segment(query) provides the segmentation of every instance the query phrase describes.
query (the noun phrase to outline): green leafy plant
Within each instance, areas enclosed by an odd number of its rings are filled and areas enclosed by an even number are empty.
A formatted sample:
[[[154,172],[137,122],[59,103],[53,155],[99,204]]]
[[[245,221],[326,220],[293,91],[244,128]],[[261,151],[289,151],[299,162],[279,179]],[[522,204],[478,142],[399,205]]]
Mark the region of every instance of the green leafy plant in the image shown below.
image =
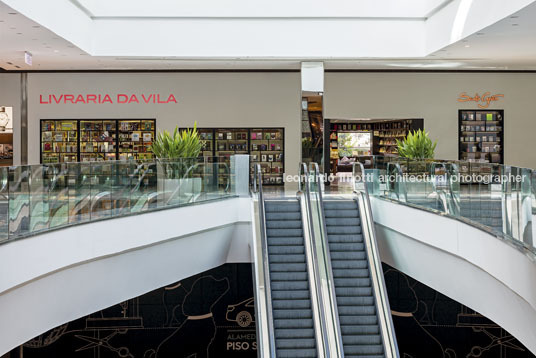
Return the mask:
[[[193,129],[188,129],[179,131],[177,126],[174,130],[172,134],[166,130],[158,134],[151,146],[152,151],[158,159],[196,158],[199,154],[203,146],[203,142],[200,138],[199,134],[197,130],[196,123],[194,123]]]
[[[434,152],[438,141],[432,142],[427,133],[419,129],[419,130],[411,132],[411,130],[405,139],[401,141],[397,139],[398,153],[401,157],[404,157],[410,159],[430,159],[434,158]]]
[[[175,178],[180,178],[187,174],[189,168],[194,164],[202,149],[204,142],[200,138],[197,128],[197,123],[194,123],[193,129],[188,129],[180,131],[177,126],[172,133],[165,130],[158,134],[151,146],[152,151],[155,155],[157,159],[162,165],[165,174],[168,179]]]

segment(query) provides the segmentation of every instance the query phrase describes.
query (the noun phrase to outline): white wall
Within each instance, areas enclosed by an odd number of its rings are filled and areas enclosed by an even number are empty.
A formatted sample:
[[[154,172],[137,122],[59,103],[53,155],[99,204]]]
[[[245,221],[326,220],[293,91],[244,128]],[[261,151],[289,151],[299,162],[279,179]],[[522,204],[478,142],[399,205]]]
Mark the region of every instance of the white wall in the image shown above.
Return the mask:
[[[41,73],[29,75],[29,144],[29,162],[33,164],[40,162],[39,153],[39,120],[45,118],[156,118],[157,130],[170,130],[177,126],[192,126],[196,120],[198,127],[285,127],[285,164],[287,173],[296,173],[300,154],[300,73],[129,73],[125,74],[109,73]],[[40,95],[57,94],[106,94],[116,95],[120,93],[129,93],[139,94],[159,93],[166,98],[171,92],[176,97],[178,104],[44,104],[40,104]]]
[[[505,164],[536,168],[536,155],[532,149],[536,130],[536,108],[535,104],[536,82],[536,74],[526,73],[386,73],[328,73],[325,79],[325,118],[347,117],[370,118],[424,118],[424,126],[434,140],[438,140],[435,158],[448,159],[458,159],[458,109],[477,109],[475,102],[458,103],[457,99],[460,93],[466,92],[470,95],[481,94],[488,91],[494,94],[504,94],[504,98],[491,104],[490,109],[505,109],[504,142]]]
[[[195,120],[202,127],[285,127],[286,173],[295,174],[300,157],[300,74],[282,72],[234,73],[185,73],[29,73],[29,163],[39,163],[39,118],[157,118],[157,130],[172,129],[175,125],[191,126]],[[325,118],[344,117],[395,118],[410,117],[424,118],[425,128],[438,143],[436,158],[458,159],[458,109],[475,109],[475,103],[460,103],[456,101],[461,91],[470,94],[488,92],[504,94],[504,98],[491,104],[490,108],[505,110],[505,164],[536,168],[536,155],[530,150],[536,128],[536,109],[533,98],[536,91],[536,73],[397,73],[327,72],[325,76]],[[138,93],[154,93],[165,95],[173,92],[179,104],[123,104],[119,105],[71,104],[39,105],[39,94]],[[20,114],[19,74],[2,74],[0,78],[9,85],[0,88],[0,100],[14,104],[15,121]],[[15,125],[15,158],[19,157],[19,127]]]
[[[0,76],[0,106],[13,107],[13,148],[14,156],[13,160],[14,164],[20,164],[20,157],[21,153],[20,146],[20,122],[21,100],[21,75],[17,73],[12,74],[2,73]]]

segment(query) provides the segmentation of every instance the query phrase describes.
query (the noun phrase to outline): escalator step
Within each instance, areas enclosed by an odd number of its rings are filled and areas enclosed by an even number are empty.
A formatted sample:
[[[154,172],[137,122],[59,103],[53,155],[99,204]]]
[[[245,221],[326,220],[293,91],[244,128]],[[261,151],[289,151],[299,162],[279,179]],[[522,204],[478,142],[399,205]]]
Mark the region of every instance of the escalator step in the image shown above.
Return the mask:
[[[282,309],[280,310],[275,310],[273,311],[273,315],[274,319],[286,320],[299,319],[312,319],[312,311],[309,309],[284,310],[282,310]],[[375,324],[377,322],[375,322],[371,324]]]
[[[351,243],[345,242],[347,243],[331,243],[329,244],[330,252],[335,252],[340,251],[344,252],[353,251],[364,251],[365,247],[363,243],[353,242],[355,243]]]
[[[359,226],[328,226],[327,228],[327,232],[328,236],[331,235],[350,235],[354,234],[354,235],[362,233],[361,232],[361,227]]]
[[[311,348],[315,348],[315,340],[311,338],[309,339],[280,339],[276,340],[276,348],[278,349],[282,348],[283,349],[287,348],[288,349],[296,349]]]
[[[340,278],[338,279],[334,279],[335,287],[371,287],[371,283],[369,278],[360,278],[356,279],[354,278],[350,279],[346,278]]]
[[[273,239],[277,237],[281,237],[285,238],[290,237],[302,237],[303,233],[302,229],[300,228],[298,229],[267,229],[267,237],[270,239],[268,240]]]
[[[363,296],[368,296],[372,295],[372,288],[370,287],[359,287],[355,288],[345,287],[337,287],[335,288],[336,296],[338,297],[342,297]]]
[[[343,342],[344,346],[351,345],[381,345],[382,343],[381,338],[379,334],[375,334],[371,335],[351,335],[343,336]]]
[[[340,306],[338,307],[338,311],[340,316],[360,316],[375,315],[376,313],[375,306],[371,305],[372,306]]]
[[[362,235],[335,235],[331,234],[333,235],[328,235],[329,244],[330,243],[354,243],[358,242],[362,243],[363,239]]]
[[[365,326],[376,325],[378,324],[378,320],[376,316],[375,315],[363,316],[359,316],[356,315],[352,316],[340,316],[339,319],[341,326]]]
[[[277,349],[277,357],[280,358],[315,358],[319,355],[317,355],[316,349]]]
[[[278,320],[274,320],[274,328],[277,329],[281,328],[285,329],[298,328],[313,328],[314,324],[312,319],[286,319],[282,320],[280,319],[276,319]]]
[[[272,245],[268,247],[268,252],[269,254],[280,255],[287,255],[302,254],[302,256],[305,252],[303,245],[292,245],[288,244],[290,245],[280,246],[276,246]]]
[[[270,254],[269,257],[269,261],[274,264],[279,263],[305,263],[305,255],[303,254]]]
[[[342,226],[340,225],[349,226],[360,225],[360,219],[352,218],[327,218],[325,221],[327,227],[334,226]]]
[[[265,212],[267,213],[278,212],[300,212],[300,206],[297,200],[295,201],[265,201]]]
[[[272,299],[276,300],[303,300],[307,299],[308,300],[310,298],[308,290],[294,290],[290,291],[273,291],[272,294]]]
[[[323,202],[324,208],[325,210],[338,209],[356,209],[358,204],[354,201],[350,201],[346,200],[342,201],[336,200],[326,200],[324,201]]]
[[[272,237],[268,237],[267,241],[270,249],[270,246],[302,246],[303,248],[304,242],[304,238],[300,235],[292,237],[290,236]]]
[[[306,269],[306,264],[304,263],[271,263],[270,266],[270,272],[274,273],[279,272],[288,272],[286,273],[295,272],[301,272],[305,273]],[[349,276],[352,277],[358,277],[356,276]]]
[[[271,280],[274,282],[281,281],[303,281],[307,282],[307,273],[305,272],[293,272],[289,273],[283,272],[272,272],[274,273],[270,273]]]
[[[383,353],[383,346],[381,345],[345,345],[344,348],[345,357],[348,357],[348,355],[368,356],[373,355],[382,355]]]
[[[266,228],[269,229],[301,229],[302,225],[301,221],[297,220],[276,220],[272,221],[266,221]]]
[[[365,278],[369,277],[369,271],[366,269],[333,269],[333,277],[336,278]]]
[[[272,302],[272,306],[273,310],[283,310],[306,309],[310,309],[311,307],[311,303],[309,299],[298,300],[280,299],[282,300],[277,299],[273,299]],[[358,314],[360,313],[356,313],[354,314]]]
[[[301,220],[301,213],[299,212],[269,212],[271,213],[266,213],[266,219],[267,221],[278,220]]]
[[[347,297],[341,296],[343,297],[337,297],[337,304],[340,306],[374,306],[374,298],[371,296],[363,296]]]
[[[354,210],[327,210],[325,211],[325,215],[326,219],[329,218],[359,218],[359,213],[357,209],[352,209]]]
[[[289,329],[286,329],[280,328],[275,331],[275,337],[278,339],[314,339],[314,329],[312,328]]]
[[[367,269],[368,272],[368,266],[366,261],[364,260],[357,261],[355,260],[334,260],[331,265],[333,269]]]
[[[271,282],[271,290],[274,291],[282,291],[303,290],[307,290],[309,289],[308,282],[306,281],[281,281],[277,282]]]
[[[358,252],[337,252],[337,251],[331,253],[331,259],[334,260],[366,260],[366,255],[364,251]]]
[[[341,325],[341,333],[344,335],[362,335],[379,334],[380,330],[378,325]]]

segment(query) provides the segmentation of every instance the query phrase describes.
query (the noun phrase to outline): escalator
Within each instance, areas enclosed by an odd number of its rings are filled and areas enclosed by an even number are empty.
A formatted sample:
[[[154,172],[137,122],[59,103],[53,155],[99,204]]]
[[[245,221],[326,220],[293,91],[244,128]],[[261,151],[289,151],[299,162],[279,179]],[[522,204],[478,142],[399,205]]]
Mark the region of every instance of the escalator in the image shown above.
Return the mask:
[[[313,167],[317,190],[311,189],[308,184],[298,192],[297,198],[263,199],[261,169],[255,169],[254,193],[253,209],[255,220],[253,245],[256,315],[259,350],[259,357],[344,357],[395,358],[399,357],[378,251],[375,240],[372,217],[364,182],[352,196],[337,196],[324,200],[319,179],[318,168]]]
[[[301,209],[297,198],[292,200],[265,200],[267,242],[269,267],[276,355],[278,357],[318,357],[317,351],[309,282],[309,277],[307,268]]]
[[[379,323],[376,305],[373,293],[367,255],[363,238],[359,209],[356,201],[343,199],[337,200],[324,200],[324,211],[335,290],[344,355],[346,357],[385,357]]]

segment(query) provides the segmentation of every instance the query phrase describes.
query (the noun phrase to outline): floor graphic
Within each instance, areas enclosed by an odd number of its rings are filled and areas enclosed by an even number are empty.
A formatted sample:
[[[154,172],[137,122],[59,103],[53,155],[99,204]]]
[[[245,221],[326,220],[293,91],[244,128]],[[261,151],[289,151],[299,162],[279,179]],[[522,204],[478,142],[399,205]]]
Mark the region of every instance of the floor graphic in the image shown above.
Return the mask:
[[[471,358],[475,357],[486,358],[535,358],[532,354],[520,343],[503,329],[485,317],[389,266],[384,264],[383,268],[401,357],[408,358]]]
[[[26,343],[23,348],[24,358],[60,357],[87,358],[161,358],[256,357],[256,339],[251,264],[227,264],[201,274],[150,292],[142,296],[126,301],[54,329]],[[12,357],[19,357],[18,352],[12,351]]]

